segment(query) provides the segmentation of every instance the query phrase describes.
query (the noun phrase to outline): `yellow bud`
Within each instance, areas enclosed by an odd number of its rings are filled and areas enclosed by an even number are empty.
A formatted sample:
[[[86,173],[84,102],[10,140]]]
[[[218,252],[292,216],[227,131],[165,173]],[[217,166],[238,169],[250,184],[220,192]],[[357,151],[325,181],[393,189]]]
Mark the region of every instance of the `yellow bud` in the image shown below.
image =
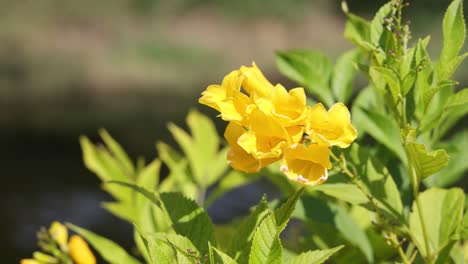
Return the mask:
[[[54,221],[49,229],[49,232],[52,237],[60,246],[62,248],[66,247],[67,242],[68,238],[68,231],[66,227],[62,224],[60,222]]]
[[[75,264],[96,264],[96,259],[88,245],[85,241],[84,239],[77,235],[73,235],[70,239],[69,244],[68,242],[69,253],[71,257]]]
[[[33,253],[33,258],[41,263],[58,263],[58,260],[54,257],[44,253],[37,251]]]

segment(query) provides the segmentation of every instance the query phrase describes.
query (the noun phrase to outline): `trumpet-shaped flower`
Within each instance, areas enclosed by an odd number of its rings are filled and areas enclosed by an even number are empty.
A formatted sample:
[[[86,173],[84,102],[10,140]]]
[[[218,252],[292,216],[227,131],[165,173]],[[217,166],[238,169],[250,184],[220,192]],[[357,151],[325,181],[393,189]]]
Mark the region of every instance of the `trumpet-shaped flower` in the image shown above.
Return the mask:
[[[357,138],[357,131],[352,125],[349,111],[345,105],[341,103],[336,103],[327,111],[323,105],[319,103],[312,108],[309,114],[309,117],[306,123],[306,133],[310,134],[317,134],[322,136],[329,142],[330,146],[337,146],[342,148],[346,148]]]
[[[224,135],[230,147],[227,156],[227,160],[230,166],[235,169],[249,173],[257,172],[264,167],[278,160],[277,158],[256,159],[253,155],[248,153],[241,147],[238,144],[239,137],[243,135],[246,132],[244,128],[234,122],[230,122],[227,127]]]
[[[224,135],[230,147],[227,157],[228,163],[235,169],[247,172],[255,172],[272,163],[281,160],[281,171],[290,179],[305,185],[316,185],[325,181],[328,176],[327,170],[331,168],[330,157],[330,147],[335,146],[346,148],[357,138],[357,132],[351,124],[350,114],[345,105],[338,103],[333,105],[328,112],[321,103],[311,108],[306,105],[306,96],[303,88],[292,89],[288,92],[281,84],[273,85],[266,79],[258,67],[254,63],[252,67],[243,66],[238,70],[232,72],[225,77],[221,85],[211,85],[203,92],[199,102],[218,110],[222,119],[230,122],[226,129]]]
[[[284,150],[284,154],[280,168],[283,173],[290,179],[305,185],[317,185],[327,180],[328,176],[327,170],[331,168],[330,157],[330,151],[328,143],[318,137],[313,140],[314,141],[306,144],[294,144]]]

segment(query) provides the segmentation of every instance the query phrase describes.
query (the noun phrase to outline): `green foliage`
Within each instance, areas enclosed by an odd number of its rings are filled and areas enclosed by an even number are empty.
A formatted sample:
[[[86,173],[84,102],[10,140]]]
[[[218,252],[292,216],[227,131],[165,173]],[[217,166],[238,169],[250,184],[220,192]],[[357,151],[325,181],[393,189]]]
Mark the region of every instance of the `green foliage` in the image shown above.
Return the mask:
[[[353,104],[351,115],[359,134],[358,142],[347,150],[332,149],[333,168],[329,172],[330,179],[322,185],[298,189],[297,184],[280,175],[279,164],[274,164],[253,175],[229,170],[226,161],[227,148],[219,138],[213,122],[195,110],[189,113],[187,119],[188,132],[173,124],[168,127],[181,151],[162,142],[155,144],[160,157],[146,164],[141,160],[133,163],[122,147],[104,130],[99,131],[104,145],[94,145],[84,135],[80,140],[85,166],[101,179],[104,188],[116,201],[103,203],[106,210],[134,225],[134,238],[141,258],[148,263],[209,263],[290,264],[331,262],[336,263],[463,263],[468,236],[468,222],[465,193],[459,188],[441,189],[455,184],[465,176],[468,166],[465,158],[468,147],[468,133],[466,129],[454,133],[450,131],[468,112],[468,89],[458,89],[458,83],[451,78],[468,53],[462,54],[466,33],[462,0],[453,0],[443,19],[443,42],[438,62],[431,61],[428,50],[430,37],[411,42],[410,26],[404,23],[402,14],[406,6],[402,0],[392,0],[379,9],[370,22],[350,12],[345,2],[342,7],[347,18],[344,35],[356,47],[337,58],[335,65],[321,53],[307,50],[277,51],[276,61],[280,72],[306,89],[329,108],[337,101]],[[230,190],[248,184],[262,177],[270,180],[288,199],[278,207],[280,199],[268,202],[265,195],[248,215],[221,225],[213,222],[205,210]],[[70,224],[71,229],[85,238],[105,260],[111,263],[140,263],[112,241]],[[368,80],[364,87],[357,87],[355,81],[359,73]],[[160,175],[161,164],[169,169],[168,175]],[[284,231],[292,218],[297,220]]]
[[[133,257],[128,254],[125,250],[118,245],[112,241],[108,239],[95,234],[92,232],[71,224],[68,224],[69,228],[71,229],[83,237],[94,247],[97,252],[99,252],[103,259],[107,262],[113,264],[123,263],[136,264],[141,263]]]

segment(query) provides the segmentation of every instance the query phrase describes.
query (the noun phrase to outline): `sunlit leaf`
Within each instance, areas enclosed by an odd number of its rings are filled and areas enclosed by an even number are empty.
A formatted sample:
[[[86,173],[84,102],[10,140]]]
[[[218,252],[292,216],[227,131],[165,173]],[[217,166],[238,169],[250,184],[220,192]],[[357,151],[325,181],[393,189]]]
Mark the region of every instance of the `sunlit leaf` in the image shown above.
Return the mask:
[[[309,251],[301,254],[293,258],[286,263],[288,264],[319,264],[323,263],[334,254],[343,248],[345,246],[340,246],[329,249],[323,250],[321,250]]]

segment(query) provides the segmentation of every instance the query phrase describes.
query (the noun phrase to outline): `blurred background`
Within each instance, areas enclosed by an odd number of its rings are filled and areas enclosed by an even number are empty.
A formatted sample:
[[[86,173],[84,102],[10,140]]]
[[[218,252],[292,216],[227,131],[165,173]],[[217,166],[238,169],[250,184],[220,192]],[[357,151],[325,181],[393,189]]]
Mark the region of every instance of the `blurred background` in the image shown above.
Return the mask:
[[[190,108],[197,108],[214,118],[216,113],[196,103],[200,93],[207,85],[221,82],[223,76],[232,70],[255,61],[273,83],[282,82],[288,87],[294,85],[281,77],[275,68],[274,51],[295,48],[308,48],[322,51],[332,59],[352,46],[342,36],[345,19],[338,0],[170,0],[79,0],[0,0],[0,132],[1,152],[0,247],[2,263],[17,263],[20,258],[29,257],[36,248],[35,231],[54,220],[69,221],[113,239],[127,247],[131,246],[131,228],[103,210],[98,203],[111,199],[100,190],[98,178],[84,168],[78,141],[79,135],[85,134],[97,140],[97,130],[104,127],[120,142],[133,158],[141,155],[150,160],[158,156],[153,143],[157,140],[174,143],[165,127],[170,120],[184,128],[184,119]],[[406,14],[412,18],[413,40],[428,34],[432,35],[430,49],[437,50],[441,47],[441,20],[450,0],[413,0]],[[350,11],[369,18],[384,1],[368,0],[349,0]],[[467,63],[459,70],[457,78],[463,88],[468,84]],[[218,123],[221,132],[224,124]]]

